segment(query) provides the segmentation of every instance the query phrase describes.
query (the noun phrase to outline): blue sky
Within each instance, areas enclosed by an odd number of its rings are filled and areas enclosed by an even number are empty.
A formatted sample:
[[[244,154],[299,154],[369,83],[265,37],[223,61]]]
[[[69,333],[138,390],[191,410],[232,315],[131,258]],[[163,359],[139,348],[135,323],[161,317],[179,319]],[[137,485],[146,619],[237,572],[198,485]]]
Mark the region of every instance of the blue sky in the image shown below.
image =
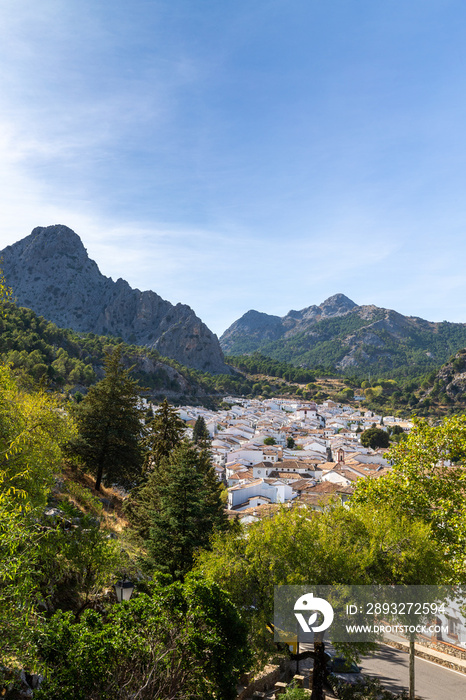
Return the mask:
[[[105,275],[126,278],[132,286],[153,290],[172,302],[188,303],[218,335],[250,308],[281,315],[319,302],[340,291],[360,304],[372,303],[431,320],[466,321],[466,38],[466,5],[458,0],[230,0],[2,0],[0,7],[0,248],[24,237],[35,227],[63,222],[77,232]]]

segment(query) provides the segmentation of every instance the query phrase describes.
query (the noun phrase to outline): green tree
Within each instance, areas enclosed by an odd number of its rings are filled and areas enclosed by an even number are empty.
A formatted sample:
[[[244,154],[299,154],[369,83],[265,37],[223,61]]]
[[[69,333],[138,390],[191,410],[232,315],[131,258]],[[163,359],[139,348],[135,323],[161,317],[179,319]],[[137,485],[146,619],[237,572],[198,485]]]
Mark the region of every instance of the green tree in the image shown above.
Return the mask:
[[[10,369],[0,364],[0,462],[1,490],[12,497],[16,494],[21,494],[21,499],[25,499],[31,507],[45,505],[47,494],[53,482],[54,474],[60,467],[63,454],[62,445],[73,436],[73,426],[71,420],[66,417],[58,400],[41,389],[30,392],[25,391],[19,387]]]
[[[150,595],[136,593],[129,602],[113,606],[104,618],[96,611],[87,610],[79,623],[75,623],[71,614],[59,612],[36,635],[38,651],[48,671],[42,688],[34,694],[40,700],[126,700],[130,697],[144,700],[177,698],[181,700],[214,699],[233,700],[236,696],[237,679],[249,660],[245,626],[227,595],[214,584],[196,580],[164,586],[153,584]]]
[[[0,363],[0,630],[0,658],[4,660],[14,658],[16,662],[28,663],[30,655],[30,634],[33,621],[35,591],[32,573],[37,554],[37,542],[41,536],[34,523],[35,508],[43,508],[46,502],[47,494],[62,458],[61,444],[70,438],[72,433],[72,423],[63,413],[57,399],[41,390],[29,394],[20,387],[9,366]],[[0,270],[0,320],[3,331],[8,321],[8,314],[12,293],[5,283],[3,274]]]
[[[146,469],[151,470],[157,467],[162,459],[168,457],[174,448],[179,445],[186,430],[185,424],[177,412],[175,408],[168,403],[167,399],[164,400],[156,411],[153,420],[149,422],[147,436],[144,442],[146,453]]]
[[[32,541],[30,521],[26,515],[28,506],[26,493],[11,486],[5,492],[0,492],[0,627],[2,631],[0,638],[0,658],[4,660],[13,658],[25,665],[34,660],[31,654],[30,637],[34,621],[34,596],[35,590],[32,572],[37,556],[36,544],[39,538],[37,531],[35,533],[35,541]],[[4,669],[0,667],[0,686]],[[0,487],[3,486],[1,473],[0,475]],[[29,551],[29,557],[24,556],[25,551]]]
[[[373,427],[369,429],[362,432],[360,437],[361,443],[364,447],[369,447],[373,449],[380,448],[388,447],[390,442],[389,436],[388,432],[380,428]]]
[[[146,434],[143,440],[143,445],[145,452],[143,481],[133,489],[124,503],[124,511],[132,526],[132,532],[136,539],[143,541],[148,539],[151,522],[149,514],[157,508],[157,478],[155,474],[158,470],[161,463],[168,458],[174,449],[181,444],[186,428],[184,423],[175,409],[165,399],[156,411],[152,419],[147,425]]]
[[[46,503],[47,497],[62,460],[62,444],[73,435],[73,427],[57,399],[41,390],[28,393],[18,386],[9,368],[0,364],[0,629],[0,658],[6,659],[11,656],[26,663],[29,656],[29,639],[34,620],[34,607],[37,589],[34,573],[39,556],[39,548],[43,535],[37,525],[38,518]]]
[[[283,696],[283,700],[308,700],[308,693],[304,689],[297,686],[289,686]]]
[[[149,567],[167,574],[174,580],[183,578],[192,566],[195,552],[200,548],[209,546],[210,537],[216,529],[224,529],[226,525],[226,518],[221,495],[221,485],[211,464],[210,455],[207,451],[198,449],[188,441],[184,441],[172,451],[168,458],[159,465],[159,469],[151,474],[143,493],[144,501],[149,509],[140,508],[134,513],[133,522],[136,532],[143,537],[147,532],[145,544],[148,554],[146,563]]]
[[[338,400],[344,401],[349,400],[353,400],[354,398],[354,390],[351,388],[345,388],[336,396],[338,396]]]
[[[290,436],[290,437],[287,438],[287,448],[289,449],[293,449],[295,446],[295,442],[294,438]]]
[[[198,416],[193,429],[193,442],[197,445],[201,445],[205,447],[208,443],[210,439],[209,433],[203,416]]]
[[[464,497],[466,482],[465,464],[466,458],[466,416],[454,416],[445,419],[439,426],[432,426],[425,420],[416,421],[413,428],[403,441],[392,447],[388,455],[392,468],[386,475],[378,479],[367,479],[358,484],[352,501],[366,504],[378,510],[383,503],[402,514],[421,519],[432,526],[432,536],[437,540],[439,547],[455,565],[457,582],[465,582],[464,561],[466,554],[466,503]]]
[[[54,523],[48,523],[42,518],[43,535],[37,544],[38,552],[32,575],[35,585],[35,597],[49,614],[60,608],[71,609],[77,617],[86,608],[103,597],[103,589],[111,586],[119,569],[126,568],[127,561],[122,552],[120,543],[108,537],[108,530],[101,528],[101,519],[90,514],[84,515],[77,509],[62,502],[65,515]],[[66,521],[70,516],[74,519],[74,527],[65,527]],[[96,500],[102,509],[102,504]]]
[[[0,494],[0,625],[2,632],[0,639],[0,657],[4,660],[11,658],[26,668],[34,668],[37,664],[33,641],[33,635],[41,623],[43,610],[49,615],[61,607],[72,610],[76,618],[87,607],[103,597],[103,588],[110,585],[115,579],[115,573],[123,564],[120,544],[108,538],[108,532],[100,527],[100,523],[90,516],[86,516],[62,502],[65,516],[52,518],[44,514],[43,509],[22,509]],[[70,528],[71,522],[65,518],[74,516],[74,526]],[[2,672],[0,667],[0,686]]]
[[[264,439],[264,445],[271,446],[275,445],[276,443],[276,442],[275,438],[269,436]]]
[[[251,643],[259,659],[261,650],[271,651],[270,642],[265,626],[273,620],[274,585],[307,585],[349,583],[356,585],[381,584],[425,584],[436,583],[448,576],[448,566],[431,535],[429,525],[384,509],[375,509],[358,506],[349,510],[343,507],[335,507],[321,513],[301,509],[282,509],[274,519],[261,521],[247,527],[247,537],[243,530],[217,535],[212,544],[212,551],[199,553],[195,569],[209,580],[213,580],[230,593],[233,601],[239,606],[249,623]],[[322,645],[318,644],[313,653],[315,664],[313,697],[321,700],[324,662]]]
[[[117,346],[111,354],[107,352],[105,360],[105,377],[91,388],[76,412],[78,431],[78,439],[69,445],[69,452],[83,461],[85,468],[95,475],[95,488],[99,491],[102,482],[106,485],[116,484],[127,487],[133,486],[141,474],[142,464],[142,447],[141,447],[143,411],[140,405],[140,388],[137,382],[130,377],[130,370],[124,368],[121,346]]]

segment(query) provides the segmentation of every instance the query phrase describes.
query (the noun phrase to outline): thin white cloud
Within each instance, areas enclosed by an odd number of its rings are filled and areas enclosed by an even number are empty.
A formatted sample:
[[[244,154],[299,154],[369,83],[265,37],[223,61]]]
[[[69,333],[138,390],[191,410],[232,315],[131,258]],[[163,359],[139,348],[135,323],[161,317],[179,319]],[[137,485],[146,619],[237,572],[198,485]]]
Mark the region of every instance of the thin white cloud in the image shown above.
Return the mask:
[[[4,138],[0,144],[0,184],[2,195],[2,228],[0,232],[1,248],[22,238],[36,226],[62,222],[74,229],[81,237],[91,257],[96,260],[103,274],[115,278],[122,277],[141,289],[152,289],[173,303],[188,303],[209,326],[219,333],[250,308],[282,315],[290,309],[321,302],[326,297],[338,291],[348,294],[358,303],[376,303],[397,308],[405,313],[421,315],[419,298],[435,307],[448,303],[450,296],[464,298],[465,281],[460,274],[452,275],[449,255],[435,255],[435,262],[429,259],[428,251],[420,251],[418,268],[410,268],[411,253],[407,261],[405,281],[389,279],[397,259],[401,271],[403,260],[402,239],[407,237],[407,231],[399,231],[396,238],[389,229],[372,234],[374,223],[370,218],[347,213],[318,233],[299,239],[284,237],[270,245],[243,229],[212,230],[199,228],[176,227],[172,224],[126,221],[122,223],[110,217],[104,217],[87,202],[62,204],[48,203],[40,183],[23,172],[22,154]],[[462,311],[450,305],[451,313],[459,317]]]

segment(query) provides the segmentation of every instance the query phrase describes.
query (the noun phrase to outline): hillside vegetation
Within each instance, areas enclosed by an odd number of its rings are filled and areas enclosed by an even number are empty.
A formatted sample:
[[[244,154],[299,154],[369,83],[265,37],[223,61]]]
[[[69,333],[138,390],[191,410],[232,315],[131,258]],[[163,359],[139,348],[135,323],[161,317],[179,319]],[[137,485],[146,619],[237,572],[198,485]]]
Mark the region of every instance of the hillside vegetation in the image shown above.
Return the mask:
[[[466,346],[466,324],[442,322],[436,323],[413,317],[404,316],[394,311],[373,306],[357,306],[343,295],[335,295],[317,307],[310,307],[299,312],[291,312],[282,318],[250,311],[237,321],[222,335],[221,342],[224,351],[236,356],[258,352],[276,360],[320,372],[338,372],[366,378],[369,373],[388,378],[417,377],[437,369],[461,348]]]
[[[393,378],[387,378],[384,373],[368,373],[365,378],[355,373],[338,373],[334,371],[320,372],[294,366],[265,356],[258,352],[243,356],[227,356],[227,362],[244,373],[256,393],[268,396],[291,396],[304,399],[321,401],[328,398],[339,402],[362,406],[377,413],[407,416],[413,415],[424,416],[440,416],[464,411],[466,404],[466,349],[462,349],[437,371],[433,370],[415,375],[402,371],[390,373]]]
[[[53,323],[36,314],[30,309],[19,307],[10,302],[4,305],[4,314],[0,321],[0,357],[27,381],[41,382],[53,389],[61,391],[84,391],[102,377],[105,351],[122,343],[121,337],[99,336],[92,333],[81,334],[69,329],[60,329]],[[159,395],[205,395],[206,390],[187,369],[172,360],[162,358],[157,351],[134,345],[123,344],[126,365],[134,365],[133,374],[155,399]]]
[[[41,700],[119,700],[181,697],[234,700],[237,680],[250,659],[246,627],[229,598],[214,583],[188,578],[196,549],[208,547],[212,532],[229,528],[221,498],[221,488],[206,449],[183,439],[184,425],[165,401],[167,411],[159,410],[150,422],[145,424],[137,386],[121,364],[122,345],[105,354],[105,375],[78,405],[32,381],[26,389],[7,365],[0,363],[0,628],[0,696],[11,698],[33,696]],[[135,535],[153,515],[151,502],[138,500],[139,485],[158,502],[158,517],[176,523],[172,529],[165,524],[158,538],[151,528],[146,536]],[[97,394],[107,408],[95,416],[105,434],[98,442],[82,431],[83,418],[89,415]],[[130,602],[119,605],[112,585],[128,577],[139,583]],[[197,488],[187,489],[179,503],[180,489],[164,491],[165,475],[170,468]],[[93,489],[87,475],[93,464],[90,453],[113,455]],[[138,505],[126,520],[116,489],[128,488]],[[138,442],[138,468],[128,461],[129,438]],[[174,442],[166,438],[179,423],[183,425]],[[156,559],[164,538],[168,555]],[[130,425],[127,420],[129,408],[137,419]],[[87,447],[83,457],[70,447]],[[114,456],[125,457],[116,471]],[[181,522],[189,508],[189,523]]]
[[[369,336],[366,323],[354,313],[347,316],[319,321],[312,332],[301,332],[291,337],[260,344],[260,352],[278,361],[319,371],[349,371],[353,374],[366,375],[368,370],[386,376],[414,376],[439,367],[455,352],[466,345],[466,327],[446,322],[439,323],[434,331],[420,327],[411,329],[409,336],[404,338],[395,337],[383,328],[371,328]],[[250,342],[246,339],[237,341],[234,346],[235,353],[251,352]],[[341,363],[352,351],[352,363]]]
[[[218,405],[225,394],[244,396],[278,396],[320,400],[330,397],[342,401],[351,402],[355,393],[365,397],[364,405],[373,410],[385,413],[399,412],[403,414],[440,415],[464,410],[465,400],[464,350],[459,350],[443,367],[414,346],[420,339],[413,337],[410,359],[389,371],[385,370],[366,372],[351,367],[342,373],[329,366],[319,366],[313,370],[270,357],[258,352],[242,356],[226,356],[226,362],[234,370],[231,374],[215,375],[184,367],[174,360],[161,357],[156,350],[123,343],[121,338],[80,333],[67,329],[62,329],[30,310],[5,301],[3,315],[0,319],[0,359],[10,365],[23,384],[31,386],[38,382],[50,389],[80,397],[103,376],[105,351],[122,344],[125,367],[133,366],[132,375],[147,390],[145,395],[154,401],[161,401],[166,395],[173,403]],[[457,342],[461,336],[454,324],[445,324],[447,332],[434,338],[438,354]],[[351,319],[346,316],[321,321],[327,328],[338,327],[348,329]],[[336,344],[327,341],[334,354]],[[295,336],[293,340],[297,348],[300,337]]]
[[[105,352],[120,345],[124,348],[123,356],[126,367],[133,366],[132,375],[146,389],[145,396],[157,402],[168,396],[173,403],[216,405],[224,394],[251,396],[270,395],[271,389],[269,380],[245,375],[244,371],[233,371],[228,374],[211,374],[182,366],[175,360],[163,357],[154,349],[123,343],[122,339],[109,336],[100,336],[93,333],[81,333],[68,329],[62,329],[29,309],[18,306],[11,302],[4,302],[4,313],[0,320],[0,359],[9,364],[26,386],[39,382],[53,390],[80,396],[103,377]],[[307,370],[300,370],[288,364],[260,357],[261,373],[284,378],[280,388],[276,387],[277,392],[292,396],[297,388],[292,383],[311,382],[316,374]],[[249,358],[233,358],[229,363],[232,367],[248,371]],[[256,374],[256,367],[252,367],[251,374]]]

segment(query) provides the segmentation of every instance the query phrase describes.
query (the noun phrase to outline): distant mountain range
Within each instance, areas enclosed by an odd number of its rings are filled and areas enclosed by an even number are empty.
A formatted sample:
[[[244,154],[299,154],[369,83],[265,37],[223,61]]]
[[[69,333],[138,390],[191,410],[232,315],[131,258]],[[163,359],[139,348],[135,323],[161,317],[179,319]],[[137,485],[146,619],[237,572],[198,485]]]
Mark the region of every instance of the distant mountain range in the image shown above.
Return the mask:
[[[449,359],[453,354],[466,345],[466,323],[431,322],[415,317],[405,316],[394,311],[371,305],[359,306],[343,294],[336,294],[319,305],[310,306],[299,311],[291,311],[283,317],[270,315],[253,310],[249,311],[227,329],[220,338],[220,344],[225,353],[233,355],[249,354],[256,351],[275,359],[310,368],[319,367],[347,372],[375,371],[383,373],[402,368],[418,373],[438,367]]]
[[[161,355],[174,359],[186,366],[212,373],[229,373],[217,338],[187,305],[178,303],[176,307],[152,291],[133,289],[121,278],[115,281],[101,274],[96,263],[90,259],[79,236],[69,228],[62,225],[35,228],[29,236],[4,249],[1,253],[3,270],[7,284],[12,287],[17,304],[31,309],[60,327],[79,331],[120,337],[127,342],[156,349]]]
[[[231,369],[225,364],[222,350],[233,355],[250,354],[259,350],[263,355],[298,366],[362,374],[366,372],[389,375],[400,370],[406,375],[416,375],[438,368],[454,354],[466,346],[466,324],[428,321],[372,305],[359,306],[343,294],[336,294],[319,305],[313,305],[298,311],[293,310],[281,317],[251,310],[230,326],[219,341],[188,305],[182,304],[173,305],[152,291],[133,289],[121,278],[115,281],[101,274],[96,263],[89,258],[79,236],[65,225],[36,227],[29,236],[1,251],[3,271],[8,285],[12,287],[18,305],[29,308],[59,326],[80,332],[114,336],[130,343],[156,349],[162,356],[174,359],[185,366],[215,374],[230,373]]]

